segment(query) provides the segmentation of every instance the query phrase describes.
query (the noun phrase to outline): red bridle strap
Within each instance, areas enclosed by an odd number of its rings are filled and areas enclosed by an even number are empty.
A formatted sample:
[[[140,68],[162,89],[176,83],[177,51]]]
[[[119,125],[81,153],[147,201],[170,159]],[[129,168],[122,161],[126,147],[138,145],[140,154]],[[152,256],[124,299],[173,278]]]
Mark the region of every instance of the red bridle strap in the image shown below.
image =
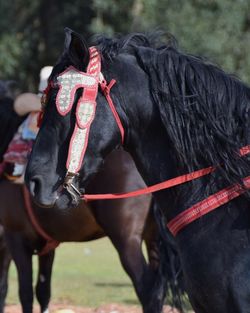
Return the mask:
[[[120,131],[121,137],[121,141],[123,145],[124,143],[124,134],[125,132],[120,118],[117,112],[112,99],[110,95],[110,91],[112,87],[116,82],[116,80],[112,79],[108,85],[106,81],[103,77],[102,81],[99,82],[101,89],[107,101],[112,113],[114,117],[118,127]]]
[[[44,114],[44,110],[47,100],[48,94],[52,87],[52,82],[50,81],[45,89],[43,90],[41,100],[41,109],[37,117],[37,127],[40,128],[41,126],[41,125],[43,118]]]

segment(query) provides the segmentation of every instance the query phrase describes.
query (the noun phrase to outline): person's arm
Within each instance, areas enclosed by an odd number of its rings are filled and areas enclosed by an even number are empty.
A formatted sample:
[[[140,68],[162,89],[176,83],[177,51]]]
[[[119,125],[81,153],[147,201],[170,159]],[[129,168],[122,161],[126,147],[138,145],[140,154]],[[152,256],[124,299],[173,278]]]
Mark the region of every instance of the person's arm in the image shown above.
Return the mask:
[[[23,116],[33,111],[37,111],[41,110],[41,105],[40,98],[38,95],[31,93],[25,93],[18,95],[14,102],[14,109],[16,113],[20,116]]]

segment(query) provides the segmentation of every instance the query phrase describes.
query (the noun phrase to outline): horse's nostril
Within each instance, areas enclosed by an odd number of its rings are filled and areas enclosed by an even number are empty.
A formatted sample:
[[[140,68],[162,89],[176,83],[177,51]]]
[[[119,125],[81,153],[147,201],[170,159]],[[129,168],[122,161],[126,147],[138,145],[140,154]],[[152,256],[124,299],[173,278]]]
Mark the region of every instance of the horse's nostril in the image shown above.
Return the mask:
[[[29,186],[29,191],[32,196],[34,196],[35,192],[35,182],[34,181],[30,181],[29,185],[28,188]]]

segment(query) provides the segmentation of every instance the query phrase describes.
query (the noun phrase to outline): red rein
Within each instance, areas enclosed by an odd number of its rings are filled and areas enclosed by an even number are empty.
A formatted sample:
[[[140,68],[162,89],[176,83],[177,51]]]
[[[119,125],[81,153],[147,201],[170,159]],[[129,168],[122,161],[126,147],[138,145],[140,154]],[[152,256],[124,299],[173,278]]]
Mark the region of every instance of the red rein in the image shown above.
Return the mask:
[[[212,166],[207,168],[195,171],[191,173],[185,174],[157,184],[137,190],[125,193],[109,194],[85,194],[81,196],[82,199],[86,201],[94,200],[117,199],[128,198],[138,196],[155,192],[173,187],[190,181],[201,177],[211,173],[217,168]],[[239,155],[242,156],[246,155],[246,154],[250,153],[250,145],[248,145],[240,149]]]

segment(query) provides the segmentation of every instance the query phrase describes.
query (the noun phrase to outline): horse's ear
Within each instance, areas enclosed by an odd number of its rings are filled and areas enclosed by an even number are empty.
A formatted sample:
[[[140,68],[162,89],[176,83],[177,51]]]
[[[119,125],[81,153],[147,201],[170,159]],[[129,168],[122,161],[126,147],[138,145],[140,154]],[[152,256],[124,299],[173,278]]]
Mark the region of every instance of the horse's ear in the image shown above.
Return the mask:
[[[88,64],[89,60],[89,53],[88,46],[86,42],[82,36],[76,32],[68,28],[65,28],[65,38],[64,51],[68,56],[72,64],[78,69],[82,71],[85,70]]]

